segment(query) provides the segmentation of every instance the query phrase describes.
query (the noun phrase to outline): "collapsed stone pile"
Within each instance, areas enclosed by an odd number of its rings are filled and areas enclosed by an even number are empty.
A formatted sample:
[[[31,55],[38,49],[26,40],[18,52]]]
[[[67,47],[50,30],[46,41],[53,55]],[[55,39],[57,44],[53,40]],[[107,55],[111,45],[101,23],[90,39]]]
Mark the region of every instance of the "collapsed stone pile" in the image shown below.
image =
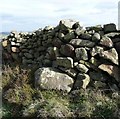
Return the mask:
[[[103,25],[103,27],[100,25],[89,27],[84,28],[78,22],[71,20],[61,20],[58,26],[55,27],[47,26],[43,29],[39,29],[31,33],[13,32],[9,35],[6,38],[2,39],[3,53],[3,62],[13,61],[28,66],[38,65],[41,68],[37,70],[35,74],[36,80],[36,87],[41,82],[40,86],[43,88],[60,89],[70,91],[72,87],[77,88],[86,88],[90,83],[93,87],[104,88],[110,88],[116,90],[120,90],[120,67],[119,63],[120,51],[120,31],[116,30],[116,25],[112,23]],[[52,68],[45,68],[42,67],[50,67]],[[49,82],[48,79],[52,79]],[[63,73],[58,73],[61,71]],[[55,69],[60,69],[58,70]]]

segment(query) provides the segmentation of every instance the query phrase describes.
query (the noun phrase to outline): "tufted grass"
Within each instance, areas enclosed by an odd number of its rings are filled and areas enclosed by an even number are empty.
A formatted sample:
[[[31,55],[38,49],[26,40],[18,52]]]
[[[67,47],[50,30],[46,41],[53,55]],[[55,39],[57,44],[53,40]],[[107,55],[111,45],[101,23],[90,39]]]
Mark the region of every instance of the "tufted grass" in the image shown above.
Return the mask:
[[[120,119],[120,96],[119,92],[113,92],[115,93],[110,92],[106,94],[105,92],[98,89],[75,90],[68,94],[64,92],[60,91],[50,90],[49,91],[45,90],[36,90],[34,86],[34,72],[37,68],[38,67],[31,68],[33,69],[16,66],[4,65],[2,69],[2,90],[3,94],[2,97],[3,101],[2,112],[3,117],[33,117],[48,118],[52,117],[59,118],[64,118],[71,117],[89,119]]]

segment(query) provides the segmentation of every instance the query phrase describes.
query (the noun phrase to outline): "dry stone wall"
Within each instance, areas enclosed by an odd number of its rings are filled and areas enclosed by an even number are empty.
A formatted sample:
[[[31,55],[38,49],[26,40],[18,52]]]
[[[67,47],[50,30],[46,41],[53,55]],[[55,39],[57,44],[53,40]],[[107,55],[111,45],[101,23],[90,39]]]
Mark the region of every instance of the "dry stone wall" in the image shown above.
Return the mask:
[[[15,32],[11,32],[7,37],[2,39],[3,55],[3,63],[11,61],[19,63],[26,66],[31,66],[36,65],[40,67],[53,67],[60,70],[68,75],[74,79],[74,88],[86,88],[90,83],[91,86],[100,88],[107,87],[114,90],[120,90],[120,64],[119,66],[120,58],[120,31],[116,30],[116,26],[114,23],[106,24],[102,26],[100,25],[89,27],[84,28],[76,21],[67,19],[69,20],[61,20],[58,26],[55,27],[47,26],[43,29],[39,29],[33,32],[29,33]]]

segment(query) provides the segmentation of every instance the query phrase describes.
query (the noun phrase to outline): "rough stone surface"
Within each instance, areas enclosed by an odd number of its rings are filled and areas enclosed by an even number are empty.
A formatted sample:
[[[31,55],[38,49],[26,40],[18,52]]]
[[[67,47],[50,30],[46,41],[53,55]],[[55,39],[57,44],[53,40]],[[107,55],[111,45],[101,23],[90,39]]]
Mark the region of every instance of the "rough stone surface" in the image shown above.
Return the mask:
[[[116,29],[116,25],[113,23],[109,23],[111,24],[105,24],[104,27],[104,32],[106,33],[110,32],[114,32],[118,29]]]
[[[74,47],[72,45],[68,44],[64,45],[62,45],[60,49],[60,53],[64,55],[64,56],[68,56],[73,57],[74,55]]]
[[[89,69],[83,64],[78,64],[76,67],[79,71],[83,73],[87,73]]]
[[[73,39],[70,41],[70,45],[71,44],[76,47],[92,47],[96,44],[95,43],[88,40],[77,39]]]
[[[101,57],[102,57],[109,60],[115,64],[119,65],[117,64],[119,64],[118,59],[118,54],[116,50],[114,49],[116,48],[112,48],[112,49],[105,51],[101,53]]]
[[[92,37],[92,41],[96,41],[96,42],[100,40],[101,37],[99,33],[95,33]]]
[[[120,68],[118,66],[106,64],[103,64],[99,65],[99,68],[104,71],[108,73],[109,75],[114,77],[119,83],[120,79]]]
[[[72,78],[67,75],[63,73],[60,73],[59,70],[52,68],[39,68],[35,73],[35,86],[36,88],[49,89],[47,90],[52,89],[61,90],[69,92],[71,89],[73,85],[73,81],[74,82]]]
[[[111,39],[108,37],[102,37],[101,41],[100,39],[100,44],[107,47],[113,47],[113,43]]]
[[[90,79],[89,75],[85,74],[79,73],[77,77],[77,79],[74,85],[74,87],[78,89],[81,88],[86,89],[86,88],[88,85],[90,81]]]
[[[87,52],[85,48],[76,48],[75,51],[76,56],[77,60],[88,60],[88,56]]]
[[[66,68],[73,68],[73,59],[69,57],[57,57],[56,62],[58,66],[62,66]]]

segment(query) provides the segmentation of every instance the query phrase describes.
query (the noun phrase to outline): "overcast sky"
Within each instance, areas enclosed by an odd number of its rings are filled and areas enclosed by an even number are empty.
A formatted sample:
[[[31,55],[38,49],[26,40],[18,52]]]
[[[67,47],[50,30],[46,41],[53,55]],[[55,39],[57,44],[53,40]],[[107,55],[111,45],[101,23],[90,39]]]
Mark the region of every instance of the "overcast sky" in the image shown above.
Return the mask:
[[[0,17],[1,15],[0,21],[0,25],[2,22],[2,31],[9,31],[13,30],[22,31],[30,31],[35,30],[42,27],[42,28],[46,26],[46,25],[50,25],[54,26],[58,25],[59,21],[62,19],[73,19],[79,21],[80,23],[81,24],[85,26],[89,26],[93,25],[109,23],[114,22],[117,26],[118,22],[118,1],[120,0],[0,0]]]

